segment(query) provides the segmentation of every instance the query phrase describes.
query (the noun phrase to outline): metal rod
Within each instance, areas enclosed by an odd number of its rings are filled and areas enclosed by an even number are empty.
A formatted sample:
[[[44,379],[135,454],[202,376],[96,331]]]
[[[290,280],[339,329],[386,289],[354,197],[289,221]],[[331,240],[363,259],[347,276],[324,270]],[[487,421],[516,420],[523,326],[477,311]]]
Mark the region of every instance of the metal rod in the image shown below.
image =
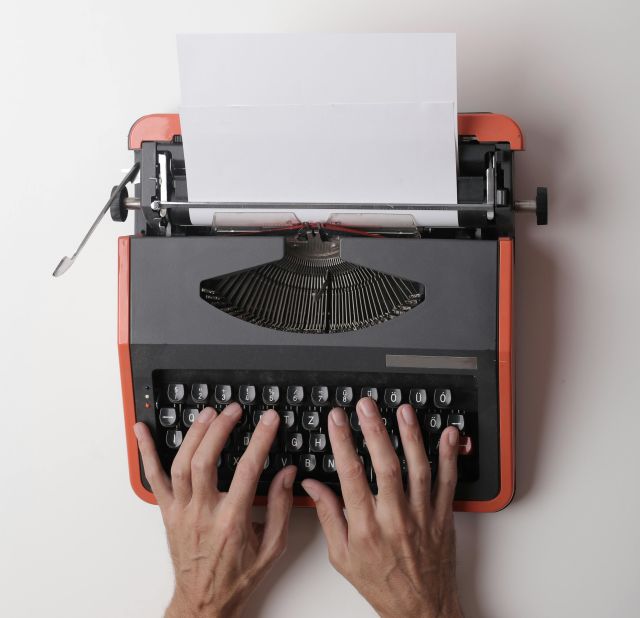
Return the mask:
[[[217,209],[232,210],[255,209],[275,209],[279,210],[296,209],[330,209],[335,210],[350,209],[362,209],[392,211],[415,210],[476,211],[480,210],[493,211],[493,204],[444,204],[402,203],[343,203],[289,202],[175,202],[158,200],[151,203],[151,208],[155,211],[185,208],[190,209]],[[133,209],[139,207],[139,201],[134,203],[135,198],[130,198]]]
[[[75,260],[91,236],[110,207],[113,200],[118,198],[120,192],[129,182],[133,181],[137,174],[140,164],[136,162],[118,185],[112,192],[111,196],[102,209],[85,235],[72,257],[64,256],[60,261],[53,273],[53,277],[58,277],[65,273],[73,264]]]

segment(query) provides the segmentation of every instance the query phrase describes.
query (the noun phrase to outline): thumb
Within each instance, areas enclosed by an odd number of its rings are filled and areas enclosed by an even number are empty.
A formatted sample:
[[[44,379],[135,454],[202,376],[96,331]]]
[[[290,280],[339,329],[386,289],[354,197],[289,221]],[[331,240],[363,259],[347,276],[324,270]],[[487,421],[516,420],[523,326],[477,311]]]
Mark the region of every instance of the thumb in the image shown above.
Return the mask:
[[[347,551],[347,522],[344,515],[342,506],[337,496],[328,486],[314,479],[305,479],[302,483],[303,488],[314,501],[320,523],[327,541],[330,560],[334,566],[341,562]]]
[[[297,470],[295,466],[288,466],[276,474],[271,483],[268,491],[266,515],[261,545],[259,551],[259,558],[266,566],[279,557],[285,551],[287,538],[289,518],[293,501],[293,494],[292,489]]]

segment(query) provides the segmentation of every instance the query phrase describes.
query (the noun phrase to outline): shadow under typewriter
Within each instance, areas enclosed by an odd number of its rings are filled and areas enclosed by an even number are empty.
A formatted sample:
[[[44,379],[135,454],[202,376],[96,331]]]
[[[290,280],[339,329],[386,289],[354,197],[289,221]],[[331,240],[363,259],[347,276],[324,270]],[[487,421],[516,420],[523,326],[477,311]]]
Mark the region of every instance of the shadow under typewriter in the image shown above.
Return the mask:
[[[323,240],[319,235],[308,238],[286,238],[284,257],[279,260],[206,280],[201,283],[201,297],[216,308],[247,322],[282,331],[305,333],[335,333],[359,330],[387,321],[407,312],[422,302],[425,296],[424,286],[420,283],[343,260],[340,256],[340,239]]]

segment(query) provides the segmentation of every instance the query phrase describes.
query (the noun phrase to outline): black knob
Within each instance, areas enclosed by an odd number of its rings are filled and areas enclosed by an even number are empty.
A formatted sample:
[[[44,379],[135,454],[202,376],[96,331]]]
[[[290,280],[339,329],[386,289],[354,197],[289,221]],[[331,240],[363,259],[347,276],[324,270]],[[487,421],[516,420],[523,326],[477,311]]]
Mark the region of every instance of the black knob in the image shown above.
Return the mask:
[[[110,206],[110,214],[113,221],[124,222],[127,218],[128,214],[128,210],[125,206],[125,199],[129,196],[126,187],[122,187],[119,193],[116,193],[118,187],[114,186],[111,193],[112,199]]]
[[[536,215],[537,225],[547,225],[548,221],[548,193],[546,187],[538,187],[536,194]]]

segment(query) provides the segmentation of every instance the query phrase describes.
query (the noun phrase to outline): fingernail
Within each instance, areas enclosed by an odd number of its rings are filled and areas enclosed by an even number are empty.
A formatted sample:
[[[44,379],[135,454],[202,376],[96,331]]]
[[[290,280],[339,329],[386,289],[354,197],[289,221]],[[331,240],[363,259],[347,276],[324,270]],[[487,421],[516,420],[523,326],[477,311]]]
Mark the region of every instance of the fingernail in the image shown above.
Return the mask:
[[[133,428],[135,436],[139,442],[142,439],[143,435],[142,423],[136,423]]]
[[[317,501],[319,497],[318,493],[314,490],[312,486],[310,488],[309,484],[304,481],[303,480],[302,485],[302,486],[306,493],[315,501]]]
[[[230,404],[224,409],[222,413],[228,416],[233,417],[238,415],[241,411],[241,406],[237,403],[235,402]]]
[[[448,440],[449,444],[452,446],[456,446],[458,443],[458,431],[455,429],[449,429]]]
[[[291,469],[284,473],[283,483],[283,487],[288,490],[292,488],[295,478],[297,471],[295,468],[291,468]]]
[[[261,415],[260,422],[266,425],[271,425],[279,419],[278,413],[275,410],[271,409]]]
[[[405,405],[401,407],[401,412],[404,422],[408,425],[414,425],[416,422],[416,416],[414,411],[411,406]]]
[[[367,417],[372,417],[376,415],[377,409],[375,404],[372,399],[368,398],[364,398],[359,401],[357,405],[358,409]]]
[[[345,413],[342,408],[335,408],[330,411],[330,416],[332,420],[336,426],[344,426],[347,421]]]
[[[214,411],[214,409],[210,407],[205,407],[199,414],[197,418],[197,422],[202,423],[206,423],[212,418]]]

